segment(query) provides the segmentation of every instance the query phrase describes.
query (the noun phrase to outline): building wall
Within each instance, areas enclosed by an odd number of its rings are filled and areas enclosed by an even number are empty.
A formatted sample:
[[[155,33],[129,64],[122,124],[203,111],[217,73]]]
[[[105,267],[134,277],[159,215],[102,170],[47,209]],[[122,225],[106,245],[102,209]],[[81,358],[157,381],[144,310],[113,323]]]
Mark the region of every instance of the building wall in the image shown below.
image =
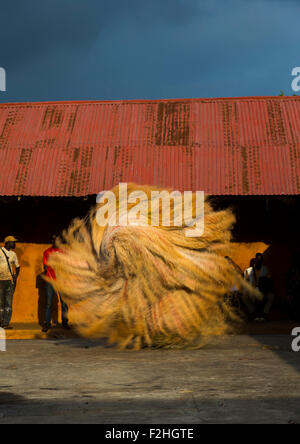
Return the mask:
[[[38,322],[42,325],[45,303],[44,286],[44,282],[41,276],[43,269],[42,259],[43,253],[49,246],[48,244],[18,243],[16,251],[20,262],[21,268],[19,279],[14,297],[13,314],[12,322],[19,323],[34,323]],[[278,301],[284,301],[285,297],[284,276],[290,262],[288,247],[284,244],[280,244],[275,247],[266,244],[262,242],[253,242],[249,243],[243,242],[233,242],[231,250],[231,257],[243,270],[248,267],[251,258],[258,252],[264,253],[266,262],[269,266],[273,275],[275,283],[275,291]],[[59,304],[55,301],[53,313],[53,322],[58,320]],[[284,256],[286,261],[281,261]]]
[[[45,284],[42,278],[43,268],[42,257],[43,259],[43,252],[50,246],[47,244],[30,244],[18,243],[17,245],[16,252],[18,256],[21,268],[16,290],[14,295],[13,312],[12,322],[19,323],[28,323],[43,322],[43,316],[45,304],[45,294],[44,290]],[[57,320],[57,304],[56,302],[53,318],[54,321]]]

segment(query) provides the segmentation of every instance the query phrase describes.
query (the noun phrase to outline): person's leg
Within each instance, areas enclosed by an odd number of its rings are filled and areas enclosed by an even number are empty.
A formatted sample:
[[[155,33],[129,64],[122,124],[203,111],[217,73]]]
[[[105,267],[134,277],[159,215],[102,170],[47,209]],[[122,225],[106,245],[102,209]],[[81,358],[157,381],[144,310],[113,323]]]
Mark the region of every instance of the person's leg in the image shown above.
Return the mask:
[[[255,306],[251,300],[248,294],[249,293],[243,292],[240,297],[241,299],[241,300],[246,307],[248,311],[250,318],[253,318],[255,313]]]
[[[268,315],[270,311],[271,307],[273,304],[275,296],[272,292],[267,292],[265,296],[265,302],[263,311],[264,315]]]
[[[54,290],[52,285],[48,282],[46,282],[45,289],[46,300],[45,311],[45,325],[50,327],[51,323],[52,307],[54,294]]]
[[[8,281],[7,280],[6,285],[4,292],[4,314],[3,325],[4,327],[8,327],[10,323],[12,316],[12,309],[13,299],[14,289],[14,285],[12,282]]]
[[[60,294],[61,309],[62,311],[62,325],[64,326],[68,326],[69,319],[68,318],[68,305],[66,304]]]
[[[5,294],[4,292],[5,286],[5,281],[0,281],[0,326],[1,328],[3,326],[4,316],[5,298]]]

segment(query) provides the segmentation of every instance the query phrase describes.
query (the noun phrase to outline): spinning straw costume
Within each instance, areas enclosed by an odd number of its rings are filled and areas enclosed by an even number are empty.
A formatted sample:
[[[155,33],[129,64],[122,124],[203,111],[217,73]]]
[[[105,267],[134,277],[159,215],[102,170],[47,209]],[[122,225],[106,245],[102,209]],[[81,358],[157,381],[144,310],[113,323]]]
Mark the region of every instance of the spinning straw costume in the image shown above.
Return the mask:
[[[75,220],[72,225],[63,235],[63,242],[58,244],[63,253],[50,256],[49,264],[55,269],[57,278],[54,285],[72,309],[72,319],[80,334],[87,337],[108,338],[110,343],[117,343],[120,348],[130,348],[139,349],[145,346],[167,347],[171,346],[186,347],[200,347],[208,336],[224,334],[228,329],[228,320],[237,320],[237,316],[224,298],[224,294],[234,285],[253,294],[253,289],[236,273],[231,264],[223,257],[228,253],[230,246],[230,230],[235,218],[229,210],[215,212],[206,200],[204,206],[204,233],[199,237],[190,237],[186,236],[187,224],[176,227],[174,223],[167,227],[162,225],[162,209],[160,208],[159,226],[151,226],[151,217],[148,203],[151,199],[153,188],[129,184],[127,193],[140,193],[140,214],[144,215],[145,226],[127,225],[120,223],[121,218],[120,209],[123,203],[117,187],[112,190],[116,198],[117,210],[103,198],[103,203],[99,203],[84,220]],[[120,221],[111,227],[108,221],[105,227],[98,225],[99,208],[103,210],[104,206],[111,220]],[[195,210],[195,194],[189,205],[185,203],[184,210]],[[171,222],[176,210],[181,210],[176,202],[171,209]],[[126,210],[130,211],[134,208],[134,204],[129,203]]]

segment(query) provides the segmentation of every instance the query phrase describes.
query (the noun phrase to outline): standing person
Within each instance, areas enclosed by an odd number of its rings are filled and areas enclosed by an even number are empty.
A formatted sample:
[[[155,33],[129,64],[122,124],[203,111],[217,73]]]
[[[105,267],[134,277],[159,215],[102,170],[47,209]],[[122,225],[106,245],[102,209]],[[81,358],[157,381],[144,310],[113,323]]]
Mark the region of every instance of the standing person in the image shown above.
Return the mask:
[[[17,240],[12,236],[7,236],[4,240],[4,247],[1,248],[0,255],[0,326],[5,329],[13,328],[9,326],[11,320],[12,314],[13,295],[15,290],[16,285],[20,270],[20,267],[16,253],[13,250],[15,249]]]
[[[289,314],[291,319],[296,320],[300,320],[300,258],[299,254],[294,254],[293,259],[291,266],[286,274],[286,287],[288,303]]]
[[[256,288],[257,286],[255,269],[255,265],[256,259],[254,258],[253,257],[250,261],[249,267],[243,272],[243,276],[246,281],[253,287]],[[247,291],[243,292],[241,298],[244,304],[248,311],[249,319],[254,321],[255,317],[255,305],[253,301],[250,297],[248,293]]]
[[[263,254],[257,252],[256,256],[254,269],[255,271],[256,285],[260,292],[263,294],[264,298],[261,312],[258,317],[257,320],[263,321],[267,319],[270,310],[274,300],[274,295],[272,291],[272,286],[271,275],[267,266],[263,264]]]
[[[249,267],[244,271],[243,275],[245,280],[249,282],[253,287],[256,287],[256,282],[255,265],[256,259],[254,258],[253,257],[250,261]]]
[[[42,331],[47,332],[51,327],[51,317],[53,301],[53,298],[56,292],[53,286],[50,282],[46,282],[45,290],[46,296],[45,316],[45,320],[44,325]],[[52,236],[52,246],[45,251],[43,255],[43,259],[44,269],[47,277],[52,280],[56,280],[54,269],[48,265],[48,260],[50,255],[60,253],[60,251],[55,244],[56,236]],[[60,295],[59,296],[61,304],[62,314],[62,327],[68,330],[70,329],[68,321],[68,306],[64,302]]]

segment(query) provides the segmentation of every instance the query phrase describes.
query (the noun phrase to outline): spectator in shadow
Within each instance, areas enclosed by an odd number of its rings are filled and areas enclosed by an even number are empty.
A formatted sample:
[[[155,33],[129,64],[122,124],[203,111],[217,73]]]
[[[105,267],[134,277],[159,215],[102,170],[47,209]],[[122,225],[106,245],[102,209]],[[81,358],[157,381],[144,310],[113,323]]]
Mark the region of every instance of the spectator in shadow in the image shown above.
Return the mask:
[[[45,320],[42,331],[47,332],[51,327],[51,319],[53,300],[56,293],[54,288],[51,282],[46,281],[45,288],[46,301],[45,310]],[[52,246],[45,251],[43,257],[43,261],[45,273],[47,278],[54,281],[56,277],[53,268],[48,265],[48,260],[51,254],[61,254],[61,252],[55,245],[56,238],[55,234],[52,238]],[[62,327],[68,330],[70,329],[68,321],[68,307],[66,303],[62,299],[61,295],[58,295],[61,303],[62,315]]]
[[[286,274],[286,286],[288,303],[289,315],[292,320],[300,320],[300,257],[299,252],[298,254],[294,254],[291,267]]]
[[[267,266],[263,264],[263,253],[257,253],[256,255],[254,268],[255,274],[256,286],[263,295],[263,300],[260,305],[258,313],[256,319],[258,321],[264,321],[268,319],[269,313],[274,301],[273,284],[270,272]]]
[[[252,286],[256,288],[261,292],[263,296],[263,300],[255,305],[250,299],[248,294],[243,294],[243,301],[248,310],[250,319],[254,319],[257,321],[264,321],[268,319],[269,313],[271,308],[274,301],[274,294],[272,290],[273,285],[272,282],[271,275],[267,266],[263,264],[263,256],[261,253],[257,253],[255,258],[251,259],[249,268],[244,271],[244,277]]]
[[[45,317],[46,295],[46,283],[44,279],[45,274],[44,272],[37,274],[36,281],[36,287],[38,290],[38,314],[39,326],[43,326],[45,322]],[[52,309],[51,318],[54,325],[58,325],[58,299],[56,294],[53,300],[52,307]]]

